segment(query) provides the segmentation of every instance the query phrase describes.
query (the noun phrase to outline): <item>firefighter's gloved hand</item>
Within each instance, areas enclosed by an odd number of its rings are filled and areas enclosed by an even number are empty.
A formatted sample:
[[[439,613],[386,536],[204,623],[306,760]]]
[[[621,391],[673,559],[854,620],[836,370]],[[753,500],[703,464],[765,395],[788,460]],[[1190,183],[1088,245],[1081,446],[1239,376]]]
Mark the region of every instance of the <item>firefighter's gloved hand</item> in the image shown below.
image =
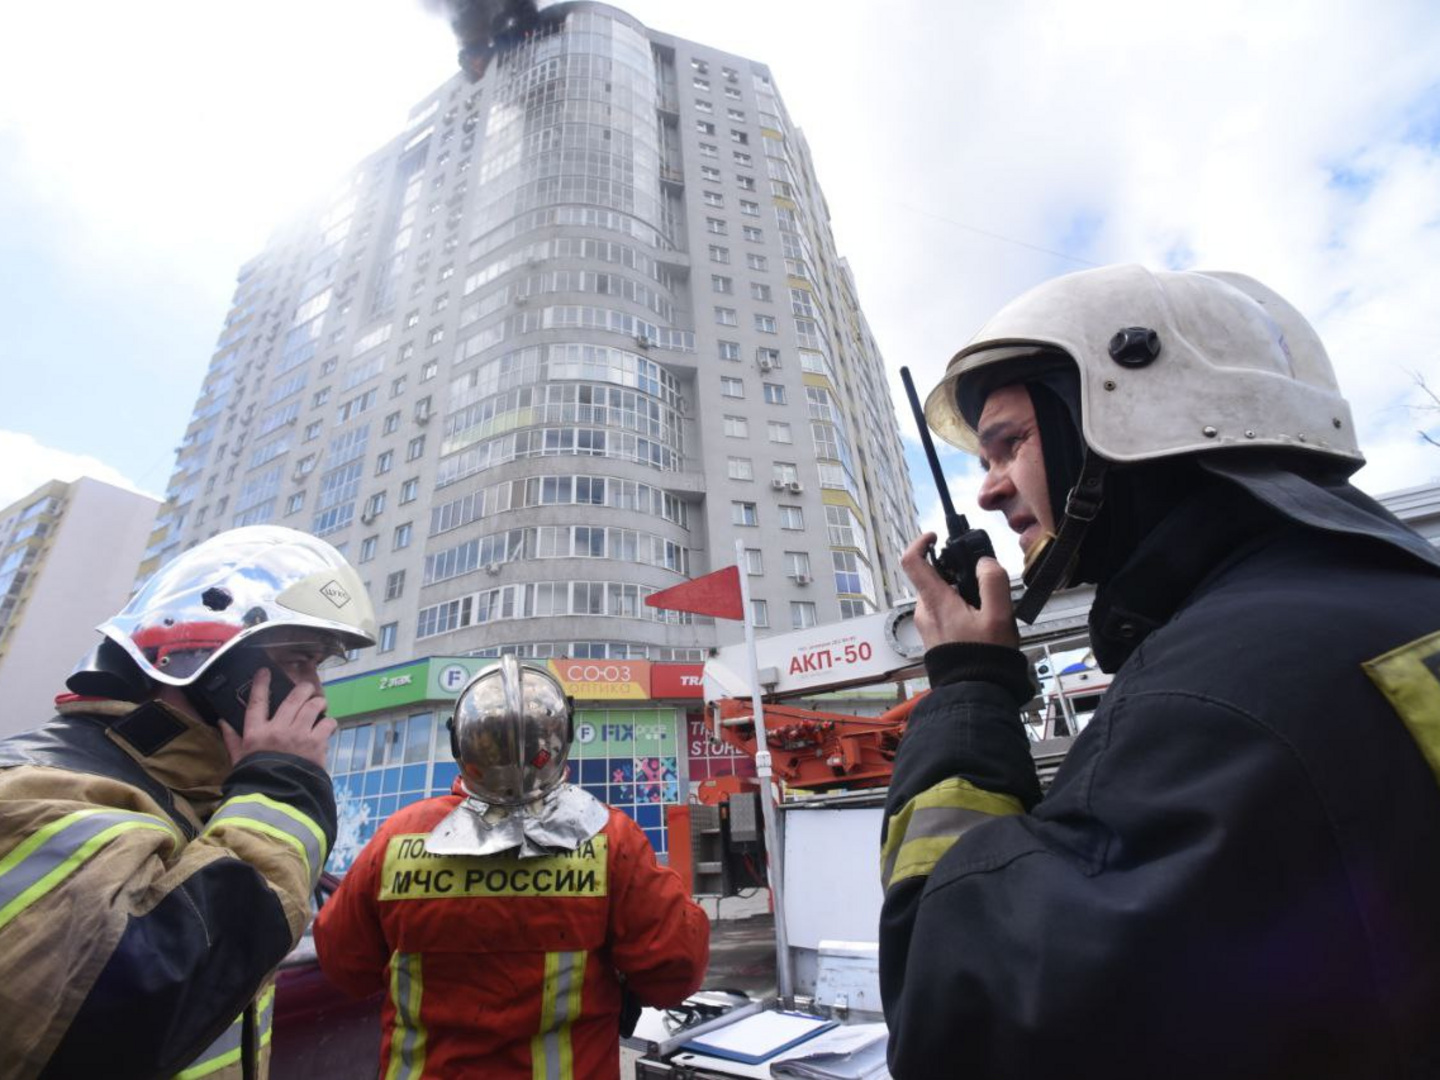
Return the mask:
[[[972,608],[928,563],[926,552],[937,540],[933,531],[917,538],[902,555],[901,564],[917,593],[915,624],[927,651],[941,644],[962,642],[991,644],[1017,648],[1020,641],[1010,594],[1009,575],[994,558],[981,558],[977,565],[981,608]]]
[[[246,710],[243,736],[226,723],[219,725],[233,763],[237,763],[248,755],[263,751],[293,754],[324,769],[329,738],[337,729],[336,721],[329,717],[320,718],[326,707],[326,701],[319,687],[309,682],[298,682],[271,716],[269,703],[271,678],[269,669],[262,667],[255,673]]]

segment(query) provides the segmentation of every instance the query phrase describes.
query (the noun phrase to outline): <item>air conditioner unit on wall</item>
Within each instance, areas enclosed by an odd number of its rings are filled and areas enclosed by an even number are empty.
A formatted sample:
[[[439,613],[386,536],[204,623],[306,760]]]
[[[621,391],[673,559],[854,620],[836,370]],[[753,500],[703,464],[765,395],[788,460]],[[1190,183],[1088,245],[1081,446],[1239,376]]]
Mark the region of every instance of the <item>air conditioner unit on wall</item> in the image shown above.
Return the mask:
[[[777,491],[784,490],[787,486],[787,482],[781,479],[773,479],[771,483],[772,489]]]
[[[804,489],[803,483],[797,480],[789,482],[788,487],[791,493],[801,493]]]
[[[794,575],[794,581],[796,585],[803,586],[809,585],[813,579],[809,574],[802,574],[804,573]]]
[[[759,369],[763,372],[769,372],[775,367],[774,363],[771,359],[762,357],[758,361]]]

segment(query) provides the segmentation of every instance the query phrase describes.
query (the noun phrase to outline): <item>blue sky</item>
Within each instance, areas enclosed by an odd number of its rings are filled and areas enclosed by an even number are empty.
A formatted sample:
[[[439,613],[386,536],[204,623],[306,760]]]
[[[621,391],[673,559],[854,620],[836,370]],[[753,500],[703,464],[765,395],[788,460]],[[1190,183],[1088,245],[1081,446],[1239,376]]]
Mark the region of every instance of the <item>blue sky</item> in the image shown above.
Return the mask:
[[[868,318],[892,371],[909,364],[924,394],[955,350],[1007,299],[1054,274],[1106,262],[1242,270],[1278,289],[1317,322],[1350,399],[1370,463],[1356,481],[1375,494],[1440,478],[1440,451],[1417,438],[1415,371],[1440,384],[1440,5],[1424,0],[1334,1],[1300,22],[1291,3],[1227,0],[1158,4],[1136,0],[893,3],[636,0],[624,7],[652,27],[766,61],[818,164],[840,250],[851,261]],[[443,21],[410,0],[260,0],[240,8],[157,0],[122,5],[85,0],[12,12],[0,46],[0,311],[8,392],[0,396],[0,506],[50,477],[80,471],[161,494],[242,262],[263,248],[268,232],[401,126],[409,106],[450,74],[455,49]],[[957,455],[945,455],[958,504],[971,512],[976,473]],[[912,435],[911,460],[923,519],[938,524],[938,511]]]

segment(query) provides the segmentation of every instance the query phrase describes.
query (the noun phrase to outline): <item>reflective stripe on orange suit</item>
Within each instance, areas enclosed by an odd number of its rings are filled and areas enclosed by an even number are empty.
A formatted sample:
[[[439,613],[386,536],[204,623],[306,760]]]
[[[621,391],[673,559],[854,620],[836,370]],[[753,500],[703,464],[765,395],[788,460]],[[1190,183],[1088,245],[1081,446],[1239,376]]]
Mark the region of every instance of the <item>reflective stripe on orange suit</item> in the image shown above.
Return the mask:
[[[423,850],[423,837],[461,800],[454,794],[410,805],[394,814],[371,840],[317,920],[315,938],[321,966],[334,982],[357,997],[385,988],[381,1076],[413,1078],[469,1075],[526,1080],[536,1077],[618,1080],[617,1032],[621,1000],[617,969],[644,1003],[659,1006],[676,1004],[699,987],[708,961],[709,922],[674,872],[659,866],[644,834],[629,817],[611,808],[605,829],[571,856],[536,859],[432,856]]]

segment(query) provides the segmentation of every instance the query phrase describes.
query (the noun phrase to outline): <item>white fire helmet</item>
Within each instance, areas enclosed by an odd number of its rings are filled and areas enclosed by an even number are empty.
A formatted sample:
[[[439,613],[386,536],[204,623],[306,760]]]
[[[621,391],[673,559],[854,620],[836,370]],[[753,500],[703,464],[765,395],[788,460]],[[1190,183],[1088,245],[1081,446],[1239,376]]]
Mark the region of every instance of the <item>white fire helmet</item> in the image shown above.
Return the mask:
[[[459,695],[450,725],[452,752],[460,768],[462,785],[473,797],[490,806],[520,806],[545,797],[563,781],[573,734],[573,709],[561,683],[546,670],[520,663],[514,656],[506,655],[495,665],[473,677]]]
[[[184,552],[160,568],[120,612],[97,629],[122,648],[150,680],[177,687],[191,686],[218,659],[255,636],[280,627],[314,633],[315,641],[334,652],[374,645],[377,624],[372,605],[360,577],[333,546],[309,534],[278,526],[251,526],[226,531]]]
[[[1132,463],[1233,448],[1267,447],[1327,457],[1348,474],[1363,465],[1348,404],[1341,396],[1330,360],[1316,332],[1293,306],[1263,284],[1241,274],[1203,271],[1155,272],[1130,264],[1075,273],[1047,281],[1006,305],[949,364],[944,378],[926,399],[926,420],[939,437],[976,453],[975,413],[990,387],[1025,379],[1025,363],[1054,364],[1055,349],[1072,359],[1080,375],[1082,435],[1085,445],[1112,463]]]

